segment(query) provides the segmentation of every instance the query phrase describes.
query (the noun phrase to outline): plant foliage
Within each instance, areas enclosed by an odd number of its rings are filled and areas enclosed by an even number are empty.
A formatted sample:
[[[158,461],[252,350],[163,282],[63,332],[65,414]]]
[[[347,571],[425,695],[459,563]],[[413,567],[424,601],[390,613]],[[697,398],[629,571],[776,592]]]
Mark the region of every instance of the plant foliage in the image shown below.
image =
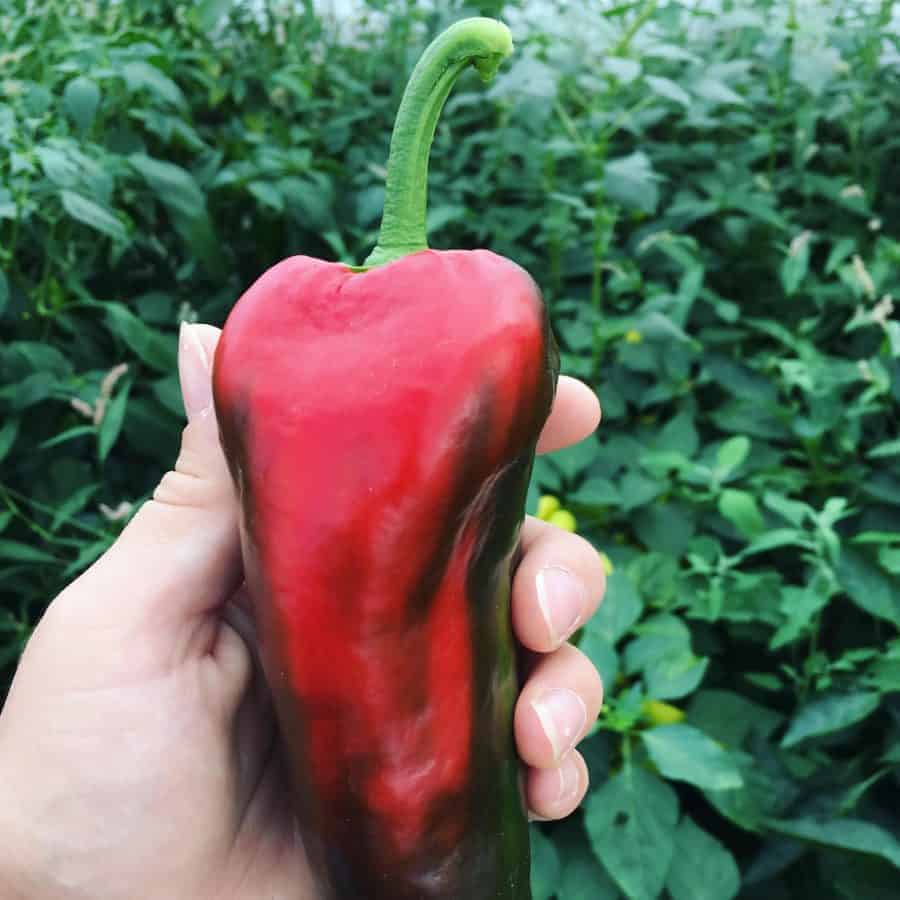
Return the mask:
[[[235,299],[268,265],[293,252],[358,262],[372,245],[379,217],[390,127],[408,71],[430,36],[463,13],[502,14],[513,27],[518,53],[489,89],[465,78],[446,106],[432,153],[430,224],[434,247],[488,246],[532,271],[548,295],[565,371],[595,385],[605,408],[599,434],[537,464],[530,502],[553,494],[613,566],[606,603],[577,639],[604,675],[607,697],[601,718],[583,747],[592,773],[592,790],[573,818],[534,827],[535,900],[729,900],[733,897],[874,900],[896,896],[900,865],[900,326],[891,297],[900,294],[900,30],[891,0],[583,3],[458,4],[373,3],[350,23],[318,14],[312,4],[262,4],[14,0],[0,17],[0,654],[8,677],[34,622],[56,592],[102,553],[173,460],[183,419],[174,361],[180,321],[221,322]]]

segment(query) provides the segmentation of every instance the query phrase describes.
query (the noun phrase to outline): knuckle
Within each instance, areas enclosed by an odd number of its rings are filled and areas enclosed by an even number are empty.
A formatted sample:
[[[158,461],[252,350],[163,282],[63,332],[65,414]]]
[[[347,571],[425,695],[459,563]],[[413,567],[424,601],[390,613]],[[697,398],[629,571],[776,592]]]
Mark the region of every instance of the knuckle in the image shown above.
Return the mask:
[[[166,473],[157,486],[153,494],[153,500],[157,503],[167,506],[203,506],[210,500],[210,485],[207,479],[181,470],[177,468]]]
[[[222,471],[211,471],[206,455],[187,446],[183,446],[173,469],[165,474],[154,491],[152,499],[157,503],[167,506],[177,506],[206,507],[227,501],[230,497],[230,484]]]

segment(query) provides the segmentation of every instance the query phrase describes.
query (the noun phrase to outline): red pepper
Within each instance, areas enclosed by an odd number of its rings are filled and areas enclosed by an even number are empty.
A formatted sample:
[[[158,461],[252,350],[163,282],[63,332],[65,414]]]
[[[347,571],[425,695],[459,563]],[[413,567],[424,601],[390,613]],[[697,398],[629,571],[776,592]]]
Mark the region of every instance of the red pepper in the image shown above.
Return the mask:
[[[528,832],[512,730],[512,711],[518,688],[509,612],[510,579],[537,437],[551,409],[558,359],[538,287],[522,267],[486,250],[437,252],[426,248],[425,213],[428,154],[438,116],[455,79],[470,64],[488,80],[513,48],[509,30],[497,21],[476,18],[458,22],[435,40],[419,61],[404,96],[391,142],[384,216],[378,244],[362,268],[292,256],[265,272],[240,299],[227,320],[215,358],[214,389],[223,445],[241,502],[244,568],[254,607],[264,671],[274,697],[304,840],[323,897],[360,900],[529,900]]]

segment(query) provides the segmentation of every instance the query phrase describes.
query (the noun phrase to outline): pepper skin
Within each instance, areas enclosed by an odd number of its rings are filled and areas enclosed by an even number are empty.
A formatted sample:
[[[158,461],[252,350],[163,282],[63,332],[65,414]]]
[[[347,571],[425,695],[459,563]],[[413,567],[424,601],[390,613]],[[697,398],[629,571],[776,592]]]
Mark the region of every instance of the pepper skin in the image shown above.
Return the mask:
[[[240,501],[243,556],[265,675],[272,692],[306,850],[322,900],[530,900],[528,832],[512,730],[512,711],[518,688],[509,611],[510,581],[537,439],[550,410],[557,377],[556,351],[539,289],[523,268],[487,250],[437,252],[424,242],[424,181],[402,198],[422,163],[422,151],[396,155],[405,112],[402,104],[391,148],[385,218],[378,246],[363,268],[293,256],[270,269],[242,296],[227,320],[214,361],[214,394],[222,441]],[[440,91],[430,82],[405,114],[436,119],[448,91],[446,57],[463,49],[471,65],[473,43],[509,38],[504,25],[476,18],[456,24],[432,44],[416,71],[431,57]],[[390,231],[388,208],[406,225],[421,201],[421,230]],[[422,81],[414,74],[403,103]]]

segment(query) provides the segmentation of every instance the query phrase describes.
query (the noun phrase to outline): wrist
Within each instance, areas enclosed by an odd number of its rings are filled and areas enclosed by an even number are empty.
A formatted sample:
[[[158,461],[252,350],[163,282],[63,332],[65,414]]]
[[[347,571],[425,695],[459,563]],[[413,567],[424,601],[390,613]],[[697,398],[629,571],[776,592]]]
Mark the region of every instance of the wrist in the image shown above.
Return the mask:
[[[16,792],[11,786],[17,782],[15,773],[21,769],[4,755],[0,753],[0,794],[4,799],[0,807],[0,899],[5,900],[69,900],[68,893],[60,886],[54,886],[41,862],[38,843],[28,826],[33,817],[23,814],[16,801]]]
[[[7,827],[0,827],[0,896],[7,900],[38,900],[42,898],[49,900],[62,900],[61,896],[48,892],[46,886],[40,885],[40,879],[35,870],[29,871],[27,865],[12,839],[12,832]]]

